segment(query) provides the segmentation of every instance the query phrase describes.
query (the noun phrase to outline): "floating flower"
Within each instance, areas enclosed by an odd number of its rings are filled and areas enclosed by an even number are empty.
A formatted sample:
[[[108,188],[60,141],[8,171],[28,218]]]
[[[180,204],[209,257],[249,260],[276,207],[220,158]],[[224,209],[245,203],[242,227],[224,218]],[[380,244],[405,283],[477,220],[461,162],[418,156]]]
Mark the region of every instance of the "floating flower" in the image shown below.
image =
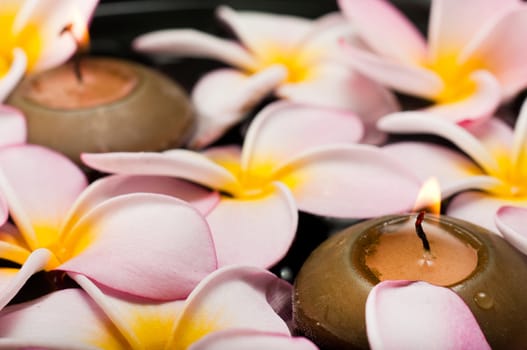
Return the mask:
[[[4,277],[0,292],[0,307],[4,306],[18,291],[32,274],[42,269],[82,274],[102,285],[125,293],[164,300],[185,297],[200,280],[217,267],[213,243],[207,223],[194,207],[173,197],[181,197],[194,200],[199,208],[206,212],[216,203],[217,198],[191,184],[175,179],[150,177],[109,177],[98,180],[88,187],[83,173],[68,159],[57,153],[39,146],[24,145],[0,148],[0,191],[6,199],[14,224],[6,223],[0,229],[0,258],[23,265],[20,270],[0,270]]]
[[[375,53],[371,53],[352,45],[345,45],[349,52],[349,60],[358,71],[398,91],[433,101],[434,105],[426,110],[433,114],[455,122],[468,121],[484,117],[490,117],[500,102],[513,96],[527,86],[527,67],[523,59],[527,53],[527,42],[523,39],[527,33],[527,6],[518,0],[486,0],[474,2],[462,1],[432,0],[427,44],[416,28],[387,0],[339,0],[340,8],[356,27],[358,33]]]
[[[527,255],[527,233],[526,229],[527,225],[527,208],[510,206],[504,206],[499,209],[495,218],[497,228],[504,238],[522,252]]]
[[[146,52],[167,53],[180,56],[187,55],[217,59],[234,67],[215,70],[205,75],[197,84],[192,93],[192,97],[198,116],[198,127],[190,145],[199,149],[218,139],[226,130],[245,117],[247,113],[273,91],[276,96],[296,102],[341,109],[356,112],[367,123],[369,142],[378,142],[373,123],[382,115],[395,111],[398,107],[395,99],[387,90],[356,72],[346,63],[340,63],[334,59],[338,54],[340,37],[352,34],[352,28],[340,14],[332,13],[315,20],[283,15],[253,12],[239,12],[222,5],[216,13],[234,32],[240,42],[217,38],[208,34],[189,29],[163,30],[145,34],[135,40],[134,47],[138,50]]]
[[[361,137],[360,121],[340,112],[282,102],[267,106],[254,120],[249,127],[242,150],[235,146],[215,148],[199,153],[180,149],[167,151],[163,153],[124,153],[84,154],[80,157],[86,165],[105,172],[140,175],[162,175],[183,178],[222,193],[220,201],[207,217],[214,239],[219,265],[234,264],[248,264],[267,267],[277,262],[287,252],[294,237],[297,225],[297,209],[316,214],[338,217],[366,217],[409,210],[414,202],[420,184],[403,166],[383,153],[375,146],[352,144]]]
[[[426,133],[441,136],[460,148],[470,159],[453,149],[430,143],[404,142],[386,146],[385,150],[395,157],[403,159],[416,173],[422,179],[435,175],[440,180],[443,199],[462,191],[447,205],[447,214],[471,221],[495,231],[494,216],[499,207],[506,205],[527,207],[527,153],[525,152],[527,144],[527,103],[523,104],[514,130],[498,118],[491,119],[481,124],[464,128],[440,119],[431,119],[417,112],[407,115],[391,115],[381,121],[382,128],[389,131],[403,133]]]
[[[48,2],[40,1],[21,0],[19,1],[10,1],[2,3],[0,14],[0,27],[2,34],[2,39],[0,43],[0,101],[4,100],[16,85],[25,72],[31,72],[48,68],[60,64],[69,58],[77,47],[75,41],[60,33],[69,24],[74,35],[80,39],[86,33],[86,24],[98,2],[94,0],[78,0],[70,1],[64,0]]]
[[[376,285],[369,294],[366,304],[366,328],[370,345],[373,350],[384,349],[471,349],[476,350],[491,349],[470,309],[458,295],[448,288],[440,287],[423,282],[395,281],[385,281]]]
[[[0,347],[9,346],[16,348],[34,347],[50,349],[127,349],[178,349],[204,350],[223,349],[273,349],[316,350],[316,346],[304,338],[292,337],[286,323],[280,316],[291,313],[291,285],[266,271],[254,268],[235,267],[219,270],[206,277],[185,300],[160,303],[154,303],[143,300],[125,300],[104,289],[100,289],[83,277],[76,278],[87,292],[77,289],[63,290],[24,304],[8,307],[0,313]]]

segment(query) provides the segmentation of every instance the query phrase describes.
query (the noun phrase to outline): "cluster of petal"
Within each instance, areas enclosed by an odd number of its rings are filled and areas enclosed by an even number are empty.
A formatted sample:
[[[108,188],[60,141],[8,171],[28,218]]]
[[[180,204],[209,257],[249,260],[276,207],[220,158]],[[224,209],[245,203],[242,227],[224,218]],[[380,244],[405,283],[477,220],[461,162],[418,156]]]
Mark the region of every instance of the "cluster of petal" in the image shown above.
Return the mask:
[[[348,51],[348,58],[357,70],[383,84],[404,93],[435,101],[425,112],[458,123],[490,117],[500,102],[513,96],[527,86],[527,68],[523,59],[527,53],[527,42],[521,39],[527,34],[527,6],[520,0],[474,0],[466,1],[444,0],[432,0],[427,44],[421,34],[395,7],[385,0],[338,0],[341,10],[357,28],[358,33],[375,53],[368,52],[354,45],[345,45]]]
[[[20,269],[0,269],[2,280],[0,295],[0,306],[4,306],[18,291],[32,274],[42,269],[82,274],[102,285],[125,293],[163,300],[184,298],[201,279],[217,267],[215,252],[208,225],[198,209],[206,213],[217,201],[217,197],[186,182],[168,178],[112,176],[100,179],[87,187],[85,176],[77,166],[63,156],[45,148],[33,145],[17,145],[0,149],[0,190],[6,201],[14,225],[8,222],[0,228],[0,258],[20,264]],[[195,207],[175,197],[195,202]]]
[[[225,6],[218,8],[217,14],[234,32],[239,41],[217,38],[209,34],[189,29],[164,30],[145,34],[135,39],[134,46],[139,51],[154,53],[165,53],[217,59],[233,67],[214,70],[199,80],[192,93],[192,97],[198,116],[198,128],[190,143],[192,147],[201,148],[210,144],[220,137],[226,130],[245,117],[249,111],[270,94],[296,102],[341,109],[357,113],[365,122],[371,132],[366,135],[371,143],[379,142],[374,126],[375,121],[383,115],[398,109],[396,100],[386,89],[353,70],[348,64],[336,61],[340,48],[339,39],[344,36],[354,36],[353,29],[340,13],[332,13],[315,20],[283,15],[254,12],[238,12]]]
[[[212,350],[217,349],[270,349],[317,350],[307,339],[291,337],[286,321],[291,316],[291,285],[264,270],[244,267],[231,267],[218,270],[203,279],[185,300],[154,303],[139,299],[126,299],[103,288],[98,287],[83,276],[74,276],[85,290],[76,289],[62,290],[30,302],[6,308],[0,314],[0,349],[8,346],[12,349],[32,347],[51,349],[140,349]]]
[[[378,284],[373,288],[368,296],[366,304],[366,328],[370,345],[373,350],[390,349],[457,349],[490,350],[490,347],[475,318],[468,306],[455,292],[448,288],[436,286],[423,282],[397,281],[385,281]]]
[[[83,154],[81,158],[86,165],[104,172],[134,175],[161,175],[182,178],[221,192],[221,199],[207,216],[214,239],[219,265],[246,264],[269,267],[285,255],[294,237],[297,225],[298,209],[311,213],[336,217],[361,218],[409,210],[414,203],[420,183],[409,171],[375,146],[354,144],[362,136],[360,120],[342,112],[322,108],[308,107],[283,101],[269,105],[258,114],[249,127],[242,150],[235,146],[215,148],[199,153],[180,149],[157,153],[125,153]]]
[[[413,169],[420,178],[434,176],[438,178],[442,188],[442,197],[446,198],[461,191],[450,203],[447,209],[447,214],[477,223],[492,230],[497,231],[494,221],[495,214],[500,207],[506,205],[527,207],[527,174],[525,164],[527,164],[527,155],[525,151],[527,144],[527,102],[522,106],[514,130],[499,118],[492,118],[485,122],[464,128],[440,119],[431,119],[417,112],[388,116],[380,122],[385,130],[398,133],[420,133],[437,135],[446,139],[463,151],[465,155],[452,148],[431,143],[415,142],[402,142],[386,146],[384,150],[394,157],[405,159],[406,164]]]
[[[6,98],[25,73],[46,69],[64,62],[73,54],[77,46],[75,40],[67,35],[61,35],[62,31],[67,25],[71,26],[72,34],[79,39],[86,35],[87,23],[93,12],[98,2],[97,0],[60,0],[51,2],[28,0],[11,0],[2,2],[0,13],[0,29],[3,34],[0,46],[0,102]]]

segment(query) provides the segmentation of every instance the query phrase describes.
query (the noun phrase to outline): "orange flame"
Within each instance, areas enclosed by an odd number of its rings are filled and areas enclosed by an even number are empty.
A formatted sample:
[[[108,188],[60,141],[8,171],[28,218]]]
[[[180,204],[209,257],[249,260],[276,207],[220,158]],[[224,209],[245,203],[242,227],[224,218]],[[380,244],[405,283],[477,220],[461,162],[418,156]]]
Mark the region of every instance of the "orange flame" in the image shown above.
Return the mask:
[[[89,43],[90,39],[87,24],[79,13],[74,13],[71,17],[72,21],[63,28],[61,34],[69,33],[75,42],[77,48],[76,52],[80,53],[88,51],[89,47]]]
[[[432,177],[427,180],[423,185],[417,197],[416,202],[414,206],[414,211],[418,211],[428,209],[429,212],[436,215],[440,215],[441,198],[441,194],[439,182],[436,178]]]

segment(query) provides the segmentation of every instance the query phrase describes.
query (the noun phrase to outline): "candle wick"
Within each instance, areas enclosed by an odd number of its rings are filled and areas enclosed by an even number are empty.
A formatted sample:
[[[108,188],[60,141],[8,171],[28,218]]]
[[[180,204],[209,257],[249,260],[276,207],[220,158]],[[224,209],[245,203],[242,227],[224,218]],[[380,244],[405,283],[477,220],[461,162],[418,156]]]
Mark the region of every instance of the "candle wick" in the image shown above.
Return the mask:
[[[82,59],[81,50],[82,45],[81,43],[74,34],[72,29],[74,24],[70,23],[65,25],[61,31],[59,35],[68,34],[74,40],[76,47],[75,52],[73,56],[73,68],[76,79],[81,85],[83,82],[83,78],[81,68],[81,57]]]
[[[422,226],[422,222],[424,218],[425,212],[426,211],[420,211],[416,219],[415,226],[416,232],[418,236],[421,240],[423,245],[423,250],[424,248],[425,252],[429,252],[431,251],[430,246],[430,244],[424,231]]]

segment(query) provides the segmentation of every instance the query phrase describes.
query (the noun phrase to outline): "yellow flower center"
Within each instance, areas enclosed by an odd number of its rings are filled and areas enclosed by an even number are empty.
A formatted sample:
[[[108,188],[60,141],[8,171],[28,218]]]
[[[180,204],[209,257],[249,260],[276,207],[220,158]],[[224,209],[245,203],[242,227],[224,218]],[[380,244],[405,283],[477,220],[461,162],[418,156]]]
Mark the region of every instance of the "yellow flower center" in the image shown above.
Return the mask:
[[[40,55],[42,47],[42,38],[36,25],[28,22],[22,29],[17,32],[14,31],[14,25],[16,13],[16,10],[12,10],[8,11],[4,10],[0,14],[0,33],[2,33],[2,37],[0,41],[0,77],[6,74],[11,64],[13,49],[16,48],[20,48],[24,50],[28,59],[28,70],[32,69]]]
[[[515,164],[509,154],[503,150],[495,153],[495,158],[499,166],[499,172],[490,175],[502,180],[502,185],[492,189],[493,193],[502,198],[505,198],[511,200],[523,200],[527,199],[527,168],[519,164]]]

